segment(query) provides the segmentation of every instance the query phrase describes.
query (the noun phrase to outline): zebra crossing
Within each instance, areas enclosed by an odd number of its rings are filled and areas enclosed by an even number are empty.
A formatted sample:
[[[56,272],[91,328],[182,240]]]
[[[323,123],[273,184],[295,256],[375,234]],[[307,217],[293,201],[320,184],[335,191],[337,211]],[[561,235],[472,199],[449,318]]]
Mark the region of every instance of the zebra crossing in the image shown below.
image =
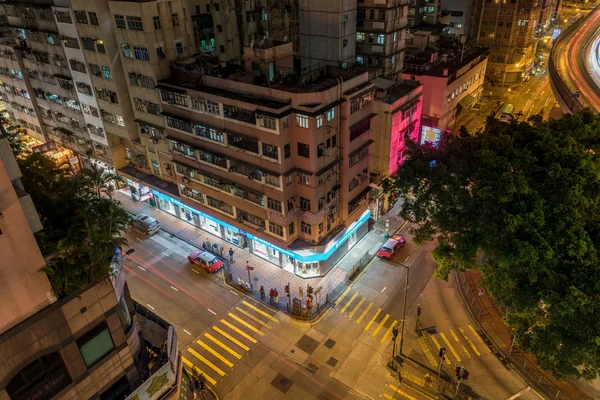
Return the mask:
[[[421,399],[434,400],[434,398],[427,394],[425,389],[431,389],[431,379],[426,376],[424,377],[420,377],[404,370],[402,370],[402,380],[410,381],[410,385],[408,385],[403,382],[392,384],[388,384],[385,391],[381,396],[389,400],[396,399],[421,400]]]
[[[491,351],[480,335],[470,323],[465,326],[460,326],[448,329],[438,330],[423,331],[424,336],[419,339],[419,345],[429,363],[434,367],[438,366],[439,359],[438,355],[441,348],[446,348],[445,359],[445,363],[448,367],[453,364],[462,363],[484,356],[491,353]],[[431,342],[437,354],[433,354],[427,341]]]
[[[203,376],[206,382],[214,386],[244,357],[258,341],[259,338],[265,335],[265,330],[270,330],[279,322],[274,311],[249,299],[242,300],[229,311],[223,315],[221,319],[211,326],[194,342],[182,352],[182,362],[189,373]]]

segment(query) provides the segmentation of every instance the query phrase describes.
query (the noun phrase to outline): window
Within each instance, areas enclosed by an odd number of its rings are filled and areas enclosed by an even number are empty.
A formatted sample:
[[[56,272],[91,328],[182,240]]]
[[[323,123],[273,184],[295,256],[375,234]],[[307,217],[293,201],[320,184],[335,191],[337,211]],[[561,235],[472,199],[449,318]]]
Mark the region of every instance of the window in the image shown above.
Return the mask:
[[[66,47],[77,49],[79,49],[79,43],[77,39],[77,38],[68,37],[64,37],[63,40],[63,45]]]
[[[123,15],[115,15],[115,21],[117,28],[125,29],[126,28],[125,19]]]
[[[156,51],[157,57],[158,59],[162,59],[165,58],[165,54],[162,46],[158,46],[157,48],[156,46]]]
[[[95,51],[95,40],[90,38],[81,38],[83,47],[86,50]]]
[[[126,58],[133,58],[133,55],[132,50],[130,45],[128,44],[122,43],[124,44],[121,44],[123,55]]]
[[[77,60],[71,59],[70,58],[69,62],[72,70],[77,71],[82,73],[86,73],[86,71],[85,64]]]
[[[118,98],[116,93],[112,91],[96,87],[95,89],[97,94],[98,98],[111,103],[118,104]]]
[[[311,235],[312,233],[311,225],[310,224],[303,221],[301,221],[301,231],[306,234]]]
[[[357,19],[360,20],[365,20],[366,18],[366,10],[364,9],[358,9],[357,12]]]
[[[316,127],[318,128],[322,127],[324,118],[325,117],[321,114],[316,117]]]
[[[261,11],[261,13],[260,17],[261,21],[266,21],[268,20],[268,16],[267,12],[265,8],[264,7]]]
[[[148,76],[140,74],[133,73],[129,73],[129,81],[132,85],[137,86],[145,87],[146,88],[153,89],[155,88],[155,84],[154,79]]]
[[[55,11],[54,13],[56,17],[57,22],[63,23],[67,23],[71,24],[72,22],[71,16],[69,12],[67,11]]]
[[[179,26],[179,22],[178,15],[177,13],[174,13],[171,15],[172,19],[172,26],[175,27]]]
[[[310,199],[307,199],[303,197],[300,197],[300,207],[301,209],[310,211],[311,209],[311,203]]]
[[[283,128],[288,128],[289,126],[289,116],[285,116],[287,117],[282,118],[282,124]]]
[[[211,12],[210,4],[206,4],[206,12],[209,13]]]
[[[317,145],[317,158],[324,156],[326,147],[325,148],[325,143],[321,143]]]
[[[327,114],[327,120],[330,121],[334,120],[335,118],[335,107],[334,107],[328,111]]]
[[[365,40],[365,33],[361,32],[357,32],[356,35],[356,41],[357,43],[364,42]]]
[[[298,142],[297,145],[297,153],[298,155],[303,157],[310,158],[310,146],[306,144]]]
[[[217,25],[217,31],[220,33],[222,33],[222,25]]]
[[[220,48],[220,52],[224,53],[225,51],[225,47],[224,45],[220,45],[219,48]]]
[[[370,11],[370,18],[368,19],[374,20],[375,18],[375,10],[373,9],[368,10]]]
[[[351,167],[368,156],[369,154],[368,149],[369,151],[368,147],[365,147],[365,148],[361,150],[357,153],[350,155],[349,160],[349,167]]]
[[[284,158],[286,159],[290,157],[291,155],[291,146],[288,142],[288,144],[284,145]]]
[[[270,144],[262,143],[262,155],[269,158],[274,160],[278,160],[279,158],[278,151],[278,147]]]
[[[269,222],[269,232],[270,232],[278,236],[283,237],[283,227],[280,225],[276,224],[272,222]]]
[[[224,135],[222,131],[218,131],[214,128],[210,128],[197,124],[193,124],[193,132],[198,136],[214,141],[221,143],[224,143]]]
[[[46,21],[53,21],[53,19],[52,14],[50,9],[40,8],[36,10],[40,19]]]
[[[150,161],[152,162],[152,166],[153,172],[154,174],[159,176],[161,175],[159,163],[157,160],[153,159]]]
[[[107,79],[112,79],[112,75],[109,67],[103,66],[102,67],[102,73],[104,78]]]
[[[160,18],[159,16],[155,16],[153,17],[153,21],[154,29],[157,30],[161,30],[161,25]]]
[[[85,11],[74,10],[76,11],[74,11],[76,22],[76,23],[83,24],[88,24],[87,16]]]
[[[267,207],[272,210],[282,213],[282,205],[281,201],[269,198],[267,198]]]
[[[259,121],[259,126],[263,127],[264,128],[272,130],[276,130],[277,122],[275,118],[269,117],[262,115],[258,115]]]
[[[177,55],[183,55],[184,53],[183,43],[181,42],[175,42],[175,47]]]
[[[99,114],[98,109],[92,106],[90,106],[84,103],[82,103],[82,108],[84,113],[97,117],[99,117]]]
[[[384,34],[378,34],[377,37],[377,44],[379,44],[383,45],[384,43],[385,38]]]
[[[290,225],[289,223],[288,230],[288,236],[290,236],[294,234],[295,232],[295,224],[293,221]]]
[[[160,90],[161,98],[164,101],[170,104],[174,104],[179,105],[185,107],[187,107],[187,96],[179,93],[172,92],[165,90]]]
[[[280,177],[278,176],[272,175],[267,173],[263,173],[263,175],[265,178],[265,183],[272,186],[276,187],[280,187],[281,183],[280,182]]]
[[[124,120],[122,116],[116,114],[114,115],[116,124],[123,127],[125,126]]]
[[[131,30],[143,31],[143,24],[141,18],[136,16],[126,16],[128,28]]]
[[[99,26],[97,15],[95,12],[88,12],[89,21],[91,25]]]
[[[105,48],[104,44],[102,40],[96,40],[96,47],[98,52],[101,53],[105,53]]]
[[[300,114],[296,114],[296,118],[297,126],[304,128],[308,128],[308,124],[309,124],[308,120],[308,116]]]
[[[201,13],[200,9],[201,10],[200,6],[198,5],[196,5],[195,8],[195,14],[199,14]]]
[[[385,20],[385,10],[379,10],[379,20]]]
[[[101,68],[99,65],[90,63],[89,65],[90,73],[98,77],[102,77],[102,73]]]
[[[371,120],[367,120],[362,123],[357,127],[351,129],[350,132],[350,141],[352,141],[359,137],[370,130],[370,124]]]
[[[37,398],[50,399],[66,387],[72,382],[70,375],[58,351],[43,356],[33,361],[19,371],[7,384],[6,389],[9,398],[14,399],[30,399]],[[44,382],[50,382],[53,384],[43,385]]]
[[[147,48],[135,46],[133,47],[135,59],[143,61],[150,61],[150,58],[149,53]]]
[[[123,329],[126,333],[132,325],[132,320],[131,315],[128,309],[126,300],[124,295],[122,295],[119,301],[117,309],[117,313],[119,317]]]
[[[107,325],[105,321],[104,321],[87,332],[83,336],[76,340],[78,346],[85,363],[88,368],[92,367],[94,365],[115,348],[114,344]]]
[[[220,11],[220,7],[218,3],[215,3],[213,6],[215,11]]]

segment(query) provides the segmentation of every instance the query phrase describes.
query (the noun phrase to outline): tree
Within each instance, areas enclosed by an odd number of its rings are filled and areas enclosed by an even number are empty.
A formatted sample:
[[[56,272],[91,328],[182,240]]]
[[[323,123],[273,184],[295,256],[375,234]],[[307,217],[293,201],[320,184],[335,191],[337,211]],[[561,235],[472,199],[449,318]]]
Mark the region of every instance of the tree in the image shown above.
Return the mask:
[[[507,124],[491,119],[481,134],[470,136],[463,130],[457,135],[447,135],[438,146],[420,147],[408,140],[408,157],[389,190],[399,190],[404,199],[400,216],[415,224],[414,239],[420,244],[436,239],[437,245],[431,256],[440,264],[435,275],[446,280],[452,270],[476,270],[481,273],[489,292],[510,308],[504,321],[514,329],[516,342],[522,349],[535,355],[541,367],[551,371],[558,378],[577,377],[596,378],[600,371],[600,264],[596,246],[600,245],[600,119],[588,111],[547,122],[535,117],[526,122]]]
[[[85,180],[87,185],[95,191],[97,198],[101,198],[102,192],[110,196],[111,191],[110,186],[112,182],[124,182],[124,179],[120,176],[114,173],[106,172],[103,168],[96,165],[97,164],[92,164],[89,168],[83,169],[80,174],[81,178]]]

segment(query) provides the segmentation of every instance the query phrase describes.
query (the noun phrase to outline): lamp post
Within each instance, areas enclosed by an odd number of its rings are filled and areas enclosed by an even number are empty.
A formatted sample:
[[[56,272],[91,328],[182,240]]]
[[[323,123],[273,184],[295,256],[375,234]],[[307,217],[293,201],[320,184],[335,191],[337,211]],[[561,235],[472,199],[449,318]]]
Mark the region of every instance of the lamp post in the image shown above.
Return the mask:
[[[402,267],[406,268],[406,273],[405,286],[404,297],[403,314],[401,326],[401,337],[399,350],[399,354],[402,355],[403,353],[403,346],[404,338],[405,324],[407,304],[408,285],[409,279],[409,274],[410,268],[404,264],[398,263]]]

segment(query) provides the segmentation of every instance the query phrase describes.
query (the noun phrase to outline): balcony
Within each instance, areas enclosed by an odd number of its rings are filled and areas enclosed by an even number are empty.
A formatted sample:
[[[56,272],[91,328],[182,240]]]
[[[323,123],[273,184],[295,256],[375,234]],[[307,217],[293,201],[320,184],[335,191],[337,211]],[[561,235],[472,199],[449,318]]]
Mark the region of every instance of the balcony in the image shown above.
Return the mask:
[[[256,44],[254,48],[245,47],[243,57],[244,60],[251,60],[253,61],[257,59],[264,63],[269,63],[273,61],[285,57],[293,56],[293,49],[291,41],[287,43],[270,40],[264,40]]]

